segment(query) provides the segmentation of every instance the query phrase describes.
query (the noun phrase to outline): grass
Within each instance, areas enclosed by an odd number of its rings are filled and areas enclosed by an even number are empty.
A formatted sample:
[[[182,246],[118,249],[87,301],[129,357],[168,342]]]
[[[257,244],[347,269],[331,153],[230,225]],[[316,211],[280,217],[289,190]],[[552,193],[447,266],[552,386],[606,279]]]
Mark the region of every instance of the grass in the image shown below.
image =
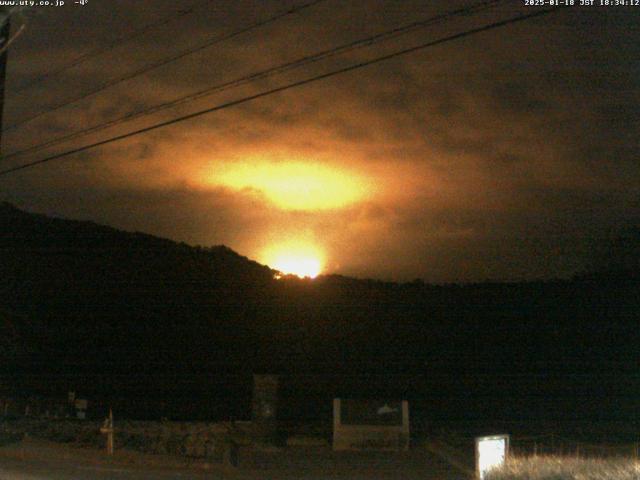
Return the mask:
[[[487,473],[486,480],[640,480],[640,463],[637,459],[622,458],[600,459],[587,459],[553,456],[539,456],[541,457],[512,458],[504,468]]]

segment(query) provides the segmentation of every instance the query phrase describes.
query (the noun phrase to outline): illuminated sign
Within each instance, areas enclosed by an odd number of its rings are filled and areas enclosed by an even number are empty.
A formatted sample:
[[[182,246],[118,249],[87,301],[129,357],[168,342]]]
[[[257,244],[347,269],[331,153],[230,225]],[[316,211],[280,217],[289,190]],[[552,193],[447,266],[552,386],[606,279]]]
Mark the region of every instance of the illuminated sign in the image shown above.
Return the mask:
[[[508,455],[509,443],[509,435],[493,435],[495,436],[476,437],[476,469],[477,475],[480,480],[484,480],[487,472],[494,468],[504,465]]]

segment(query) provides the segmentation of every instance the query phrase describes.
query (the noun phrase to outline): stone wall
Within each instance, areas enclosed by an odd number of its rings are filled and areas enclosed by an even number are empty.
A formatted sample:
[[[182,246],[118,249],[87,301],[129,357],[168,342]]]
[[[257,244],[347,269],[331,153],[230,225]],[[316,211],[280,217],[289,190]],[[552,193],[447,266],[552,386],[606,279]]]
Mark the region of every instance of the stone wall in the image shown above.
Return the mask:
[[[119,421],[114,421],[116,449],[126,449],[155,454],[166,454],[205,459],[221,463],[231,448],[251,444],[250,426],[233,423],[177,422],[143,421]],[[106,436],[100,433],[102,422],[67,419],[16,417],[0,417],[0,443],[19,440],[25,435],[46,440],[99,449],[105,448]]]

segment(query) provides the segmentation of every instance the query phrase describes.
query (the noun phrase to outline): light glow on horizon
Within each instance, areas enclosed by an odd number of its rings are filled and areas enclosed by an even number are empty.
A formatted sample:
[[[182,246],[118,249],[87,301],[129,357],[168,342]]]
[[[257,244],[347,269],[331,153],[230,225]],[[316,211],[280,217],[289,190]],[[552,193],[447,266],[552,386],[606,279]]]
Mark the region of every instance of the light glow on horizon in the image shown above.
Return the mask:
[[[323,256],[317,248],[309,244],[298,242],[285,244],[271,247],[265,250],[263,257],[263,261],[270,267],[280,272],[285,275],[294,275],[303,278],[315,278],[322,272],[323,266]],[[275,278],[281,278],[277,274]]]
[[[277,207],[283,210],[322,210],[342,208],[364,199],[368,194],[367,182],[355,174],[344,169],[323,164],[299,161],[271,162],[263,160],[233,163],[218,168],[210,180],[237,190],[254,190],[261,193]]]

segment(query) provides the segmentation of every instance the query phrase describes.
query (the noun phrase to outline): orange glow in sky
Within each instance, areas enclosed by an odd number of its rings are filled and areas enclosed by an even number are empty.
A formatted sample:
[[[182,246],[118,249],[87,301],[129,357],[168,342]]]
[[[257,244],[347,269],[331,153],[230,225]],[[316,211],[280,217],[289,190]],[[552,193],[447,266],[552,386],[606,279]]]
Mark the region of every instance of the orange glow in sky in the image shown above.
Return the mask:
[[[284,274],[291,274],[303,278],[305,277],[314,278],[322,272],[323,266],[323,254],[313,245],[302,242],[289,242],[267,248],[263,253],[262,258],[262,262]]]
[[[211,179],[217,183],[238,190],[251,189],[261,192],[277,207],[284,210],[320,210],[341,208],[354,203],[366,197],[368,193],[366,181],[357,175],[346,170],[321,164],[296,161],[287,162],[249,161],[240,163],[228,164],[217,169]]]

